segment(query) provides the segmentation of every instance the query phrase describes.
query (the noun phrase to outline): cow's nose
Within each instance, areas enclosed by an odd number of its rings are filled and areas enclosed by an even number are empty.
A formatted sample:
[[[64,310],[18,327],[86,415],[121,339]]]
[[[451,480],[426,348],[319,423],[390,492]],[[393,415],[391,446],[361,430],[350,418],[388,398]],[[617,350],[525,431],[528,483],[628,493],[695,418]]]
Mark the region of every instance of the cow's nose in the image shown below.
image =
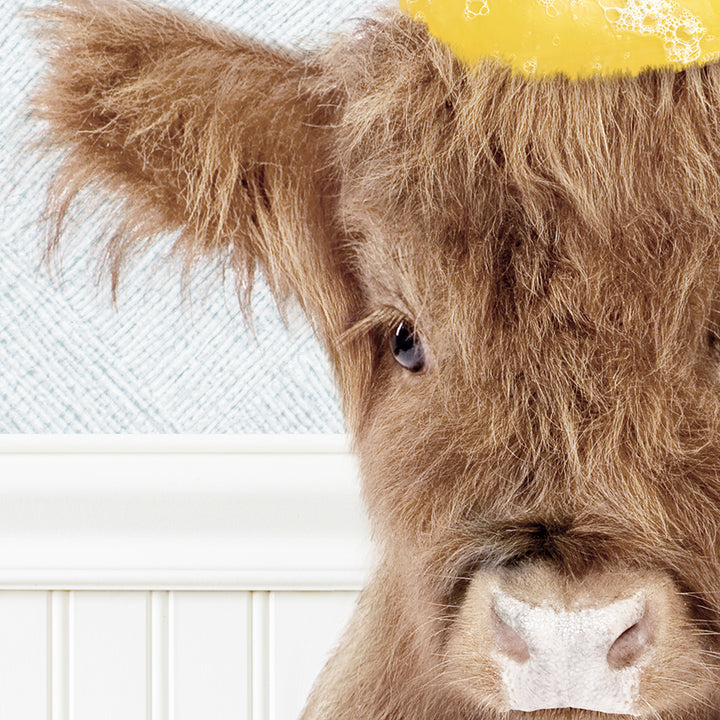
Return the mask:
[[[447,640],[448,667],[469,700],[502,713],[510,711],[543,711],[566,708],[602,713],[655,717],[667,711],[693,707],[699,698],[708,698],[717,689],[717,676],[703,641],[708,632],[698,628],[686,595],[679,590],[671,574],[659,570],[617,566],[574,575],[548,562],[528,562],[490,570],[480,567],[463,589],[457,616]]]
[[[560,609],[549,604],[532,605],[497,587],[492,595],[493,636],[494,648],[511,709],[525,711],[569,707],[609,713],[633,714],[640,680],[640,665],[653,644],[651,605],[642,591],[600,607],[587,607]]]

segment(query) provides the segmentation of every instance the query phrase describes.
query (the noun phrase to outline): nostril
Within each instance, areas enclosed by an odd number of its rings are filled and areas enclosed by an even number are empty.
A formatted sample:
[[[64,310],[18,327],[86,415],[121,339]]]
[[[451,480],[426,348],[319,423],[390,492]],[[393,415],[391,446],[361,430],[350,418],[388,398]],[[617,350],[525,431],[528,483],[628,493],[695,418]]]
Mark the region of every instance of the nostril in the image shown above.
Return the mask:
[[[530,655],[528,647],[526,643],[515,630],[498,616],[497,611],[491,609],[493,631],[495,646],[498,651],[516,662],[523,663],[530,659]]]
[[[653,638],[651,623],[647,609],[642,617],[627,629],[615,640],[607,654],[607,660],[610,667],[614,669],[618,669],[630,666],[636,663],[652,644]]]

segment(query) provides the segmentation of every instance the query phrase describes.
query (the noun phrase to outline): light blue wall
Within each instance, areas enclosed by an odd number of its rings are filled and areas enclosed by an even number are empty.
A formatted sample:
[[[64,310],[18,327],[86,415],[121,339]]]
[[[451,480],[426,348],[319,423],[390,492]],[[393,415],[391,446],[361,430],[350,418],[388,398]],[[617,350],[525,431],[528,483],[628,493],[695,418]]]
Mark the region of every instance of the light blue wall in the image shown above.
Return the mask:
[[[226,289],[217,273],[208,268],[198,272],[191,285],[190,301],[182,300],[176,270],[161,263],[158,252],[139,262],[125,278],[115,310],[110,305],[108,284],[95,287],[91,245],[104,223],[103,212],[84,217],[82,205],[77,210],[60,278],[52,279],[39,261],[43,232],[38,223],[52,167],[28,149],[39,126],[29,118],[25,104],[43,64],[30,34],[29,23],[17,14],[33,0],[0,0],[0,432],[38,433],[211,432],[228,433],[341,432],[343,428],[328,363],[305,321],[293,307],[284,326],[263,284],[255,292],[255,335],[245,328],[229,281]],[[305,0],[179,0],[173,4],[262,39],[310,47],[322,41],[349,18],[365,15],[378,3]]]

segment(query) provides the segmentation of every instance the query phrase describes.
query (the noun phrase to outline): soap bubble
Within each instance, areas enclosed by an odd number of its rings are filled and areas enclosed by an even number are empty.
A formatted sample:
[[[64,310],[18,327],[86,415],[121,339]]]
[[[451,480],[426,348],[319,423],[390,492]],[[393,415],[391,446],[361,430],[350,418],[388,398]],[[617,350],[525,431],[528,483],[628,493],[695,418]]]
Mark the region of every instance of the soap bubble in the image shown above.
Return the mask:
[[[568,10],[568,6],[564,0],[538,0],[538,3],[544,8],[547,15],[552,18],[557,17]]]
[[[488,0],[465,0],[465,6],[464,15],[466,21],[478,16],[487,15],[489,12]]]
[[[632,32],[647,36],[655,36],[662,40],[667,60],[671,62],[686,63],[696,60],[701,54],[700,41],[705,33],[705,29],[700,19],[678,5],[674,0],[627,0],[624,5],[606,4],[598,0],[607,20],[619,32]]]

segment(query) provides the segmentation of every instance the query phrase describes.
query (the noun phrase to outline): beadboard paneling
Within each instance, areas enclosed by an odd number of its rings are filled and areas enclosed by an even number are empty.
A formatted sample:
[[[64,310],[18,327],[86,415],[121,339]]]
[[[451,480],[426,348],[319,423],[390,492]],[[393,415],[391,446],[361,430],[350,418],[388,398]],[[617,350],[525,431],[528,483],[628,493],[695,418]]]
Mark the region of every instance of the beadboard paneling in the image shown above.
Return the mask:
[[[49,593],[36,591],[0,591],[0,719],[42,720],[46,718],[49,705],[48,684],[49,650],[48,633]]]
[[[291,720],[299,715],[312,684],[347,623],[370,563],[368,530],[360,502],[356,467],[343,438],[303,437],[20,437],[0,436],[0,720]]]
[[[328,659],[349,619],[358,594],[351,592],[286,592],[272,594],[270,646],[272,674],[270,680],[270,707],[269,720],[285,720],[298,717],[314,680]]]
[[[170,663],[171,692],[170,715],[174,720],[197,720],[201,718],[249,718],[251,705],[251,601],[249,593],[218,592],[180,592],[171,594],[170,615],[171,620]]]
[[[149,720],[148,703],[149,692],[148,633],[148,594],[141,592],[78,592],[70,595],[69,663],[70,679],[70,720],[129,720]]]

